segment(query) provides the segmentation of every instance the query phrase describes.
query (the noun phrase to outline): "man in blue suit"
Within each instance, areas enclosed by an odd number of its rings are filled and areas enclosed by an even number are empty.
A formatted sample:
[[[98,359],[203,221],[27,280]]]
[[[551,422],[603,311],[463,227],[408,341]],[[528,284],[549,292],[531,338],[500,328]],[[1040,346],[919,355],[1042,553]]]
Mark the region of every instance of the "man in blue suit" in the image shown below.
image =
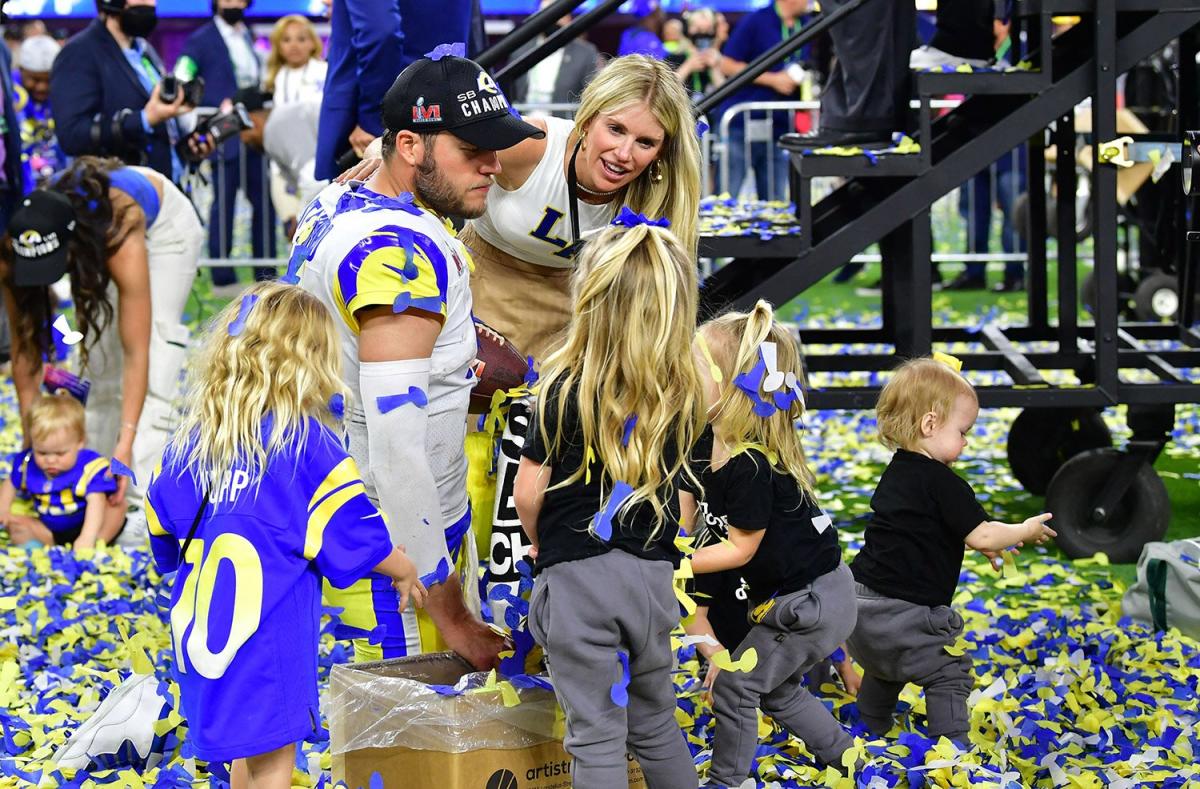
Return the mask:
[[[185,135],[175,117],[192,109],[184,105],[182,95],[173,103],[161,102],[158,84],[166,70],[158,54],[146,39],[156,24],[155,0],[97,0],[98,18],[64,46],[51,68],[50,102],[55,108],[56,127],[61,148],[69,155],[115,156],[130,164],[145,165],[178,182],[184,171],[177,147],[184,143],[194,151],[202,151],[197,135]]]
[[[204,80],[203,107],[218,107],[225,100],[234,100],[240,90],[258,90],[262,85],[263,67],[253,47],[253,38],[244,20],[247,0],[213,0],[213,19],[193,32],[185,43],[176,71],[182,77],[201,76]],[[269,195],[268,164],[260,151],[243,145],[235,136],[222,145],[213,159],[214,197],[210,213],[208,254],[213,258],[228,257],[231,251],[235,200],[239,188],[245,193],[252,206],[251,246],[254,258],[274,258],[276,253],[276,221]],[[213,285],[219,292],[236,290],[237,278],[233,268],[211,268]],[[276,274],[274,267],[255,267],[255,279],[270,279]]]
[[[429,0],[333,0],[327,58],[329,65],[320,114],[315,174],[318,179],[331,178],[339,172],[336,160],[352,148],[359,155],[374,138],[382,134],[381,101],[399,73],[409,64],[443,43],[471,41],[472,0],[444,0],[434,3]]]

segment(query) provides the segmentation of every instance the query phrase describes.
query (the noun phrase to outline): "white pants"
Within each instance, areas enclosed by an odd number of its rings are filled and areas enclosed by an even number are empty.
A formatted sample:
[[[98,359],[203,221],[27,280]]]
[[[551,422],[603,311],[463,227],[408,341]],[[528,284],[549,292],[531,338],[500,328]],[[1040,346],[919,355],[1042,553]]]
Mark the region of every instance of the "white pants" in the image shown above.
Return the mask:
[[[192,205],[174,185],[164,179],[163,201],[157,219],[146,235],[150,281],[152,318],[148,368],[148,386],[133,446],[132,466],[139,485],[127,488],[130,501],[138,503],[175,425],[174,400],[177,394],[190,336],[182,318],[197,270],[205,233]],[[104,330],[95,346],[90,348],[88,365],[83,374],[92,381],[87,408],[88,444],[101,453],[111,453],[121,431],[123,355],[118,324],[118,312],[114,311],[113,320]],[[109,283],[109,299],[117,305],[116,286]]]

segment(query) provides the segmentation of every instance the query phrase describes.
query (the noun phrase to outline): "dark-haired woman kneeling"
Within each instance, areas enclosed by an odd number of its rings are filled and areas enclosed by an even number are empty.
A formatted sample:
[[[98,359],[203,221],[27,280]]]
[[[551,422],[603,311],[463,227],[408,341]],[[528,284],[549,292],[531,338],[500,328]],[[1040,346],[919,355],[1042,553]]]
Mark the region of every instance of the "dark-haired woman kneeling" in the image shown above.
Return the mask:
[[[23,421],[39,387],[45,355],[53,347],[51,285],[67,274],[74,300],[76,329],[83,334],[80,350],[83,375],[92,381],[86,415],[92,445],[132,467],[140,485],[146,485],[170,434],[172,409],[190,333],[180,321],[197,269],[204,234],[193,207],[176,186],[149,168],[123,166],[118,160],[80,157],[49,186],[34,192],[21,201],[1,245],[6,304],[12,330],[13,374]],[[118,504],[126,498],[128,479],[120,476],[118,489],[109,500]],[[130,498],[140,503],[141,493],[129,487]]]

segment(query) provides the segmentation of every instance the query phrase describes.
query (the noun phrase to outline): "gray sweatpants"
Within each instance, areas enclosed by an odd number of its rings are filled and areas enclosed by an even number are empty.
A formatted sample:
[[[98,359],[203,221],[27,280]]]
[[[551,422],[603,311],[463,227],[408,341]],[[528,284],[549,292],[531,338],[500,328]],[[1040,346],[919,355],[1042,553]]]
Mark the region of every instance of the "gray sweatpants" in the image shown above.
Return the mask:
[[[848,642],[849,651],[865,671],[856,703],[864,724],[876,735],[883,736],[891,729],[897,698],[909,681],[924,688],[929,737],[945,736],[968,746],[969,719],[966,700],[975,683],[970,655],[952,656],[944,648],[954,643],[963,629],[963,618],[949,606],[929,607],[883,596],[863,584],[854,584],[858,600],[858,623]]]
[[[679,607],[672,587],[673,569],[669,562],[640,559],[619,549],[599,556],[552,565],[539,574],[530,600],[529,627],[536,641],[545,649],[556,696],[566,715],[565,750],[574,758],[573,787],[588,789],[611,789],[628,786],[626,750],[639,760],[649,789],[696,789],[698,782],[695,766],[675,716],[676,702],[671,676],[673,657],[669,635],[679,620]],[[628,706],[619,706],[612,701],[609,690],[623,676],[617,650],[629,653]]]
[[[776,598],[773,607],[758,621],[734,653],[735,660],[752,647],[758,654],[757,666],[750,672],[720,672],[713,690],[716,725],[709,783],[737,787],[748,777],[758,744],[757,712],[760,708],[805,743],[809,750],[825,764],[839,765],[842,754],[854,742],[827,708],[801,685],[802,678],[816,664],[831,654],[853,630],[856,616],[853,576],[844,564],[815,580],[807,589]]]

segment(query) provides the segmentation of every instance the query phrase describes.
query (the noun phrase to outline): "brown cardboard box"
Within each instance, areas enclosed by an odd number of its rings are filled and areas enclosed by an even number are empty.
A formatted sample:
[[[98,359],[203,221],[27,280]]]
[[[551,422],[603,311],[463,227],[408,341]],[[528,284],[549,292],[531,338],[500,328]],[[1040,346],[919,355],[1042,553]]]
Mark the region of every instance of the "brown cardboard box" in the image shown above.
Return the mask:
[[[561,716],[553,692],[538,687],[514,689],[521,703],[506,707],[500,690],[481,690],[455,695],[439,695],[429,685],[455,685],[472,668],[451,652],[366,663],[333,666],[326,705],[330,726],[333,778],[352,788],[367,787],[374,772],[379,774],[388,789],[565,789],[570,786],[571,760],[561,746]],[[645,789],[640,765],[629,759],[629,784],[632,789]],[[474,684],[479,686],[486,675],[478,675]]]

